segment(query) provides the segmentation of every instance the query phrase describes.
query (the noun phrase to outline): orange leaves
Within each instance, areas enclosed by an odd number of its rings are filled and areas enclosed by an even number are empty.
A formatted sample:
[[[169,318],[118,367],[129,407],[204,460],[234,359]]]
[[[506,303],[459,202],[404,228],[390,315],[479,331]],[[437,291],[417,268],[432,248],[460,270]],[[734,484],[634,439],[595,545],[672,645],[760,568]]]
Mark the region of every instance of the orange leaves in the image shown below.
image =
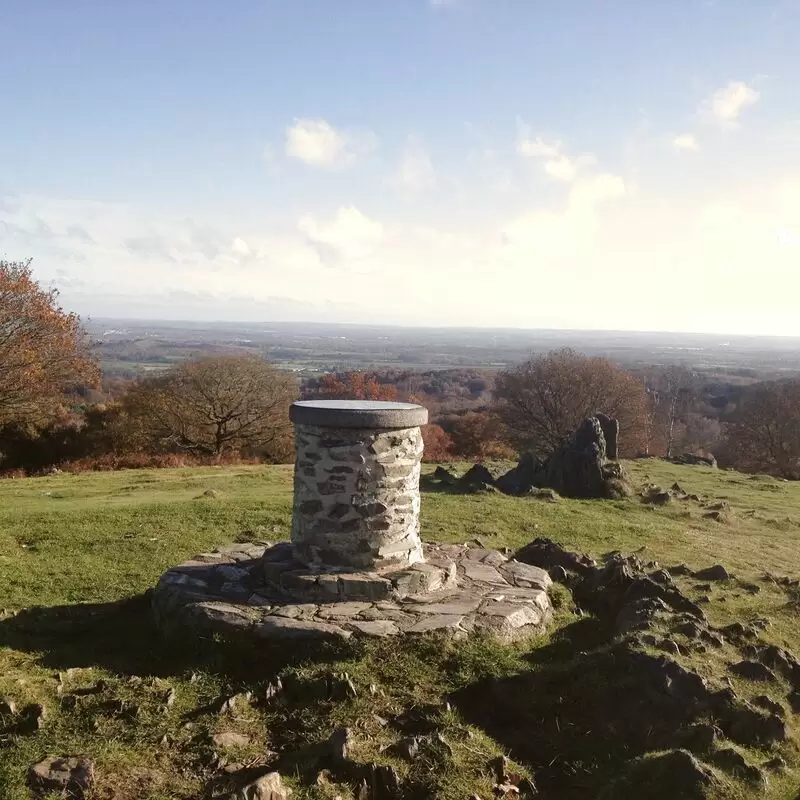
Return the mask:
[[[324,399],[349,399],[390,401],[397,398],[397,388],[390,384],[380,384],[376,377],[363,372],[354,371],[344,373],[341,377],[334,373],[328,373],[321,378],[318,396]]]
[[[81,385],[93,385],[100,376],[97,365],[91,354],[88,341],[77,315],[65,312],[58,304],[58,290],[42,288],[33,278],[30,262],[16,262],[0,261],[0,407],[0,423],[42,421],[56,413],[63,400],[64,393]]]

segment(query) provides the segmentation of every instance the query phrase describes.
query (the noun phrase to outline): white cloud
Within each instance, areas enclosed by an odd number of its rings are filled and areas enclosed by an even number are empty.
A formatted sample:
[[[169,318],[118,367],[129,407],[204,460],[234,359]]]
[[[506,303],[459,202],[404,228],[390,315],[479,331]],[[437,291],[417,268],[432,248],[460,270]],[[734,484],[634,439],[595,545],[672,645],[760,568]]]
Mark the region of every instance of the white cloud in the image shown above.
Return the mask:
[[[600,208],[604,203],[624,197],[627,191],[623,179],[609,173],[602,173],[575,182],[569,191],[566,208],[560,212],[538,209],[531,210],[514,218],[503,227],[501,234],[504,245],[504,256],[512,258],[543,259],[551,263],[586,253],[601,225],[599,214]]]
[[[319,221],[314,214],[307,214],[300,219],[298,226],[301,231],[313,245],[321,247],[320,254],[324,262],[328,260],[327,255],[338,264],[347,259],[361,259],[371,254],[383,239],[384,231],[382,224],[369,218],[353,206],[339,208],[334,218],[329,221]]]
[[[522,129],[517,141],[517,152],[521,155],[528,157],[540,157],[551,158],[558,157],[561,152],[562,146],[561,142],[557,141],[550,143],[545,142],[542,138],[530,139],[530,127],[522,125]]]
[[[374,148],[376,140],[374,134],[367,132],[360,135],[338,130],[322,119],[303,118],[294,120],[294,124],[286,128],[285,152],[287,156],[300,160],[311,166],[326,168],[338,168],[349,166],[361,155],[365,154]]]
[[[411,136],[406,146],[399,165],[395,172],[390,178],[390,184],[408,193],[419,194],[434,187],[436,183],[436,172],[429,155],[422,142]]]
[[[698,151],[700,148],[699,143],[694,135],[690,134],[681,134],[673,139],[672,144],[678,150]]]
[[[582,169],[595,163],[597,159],[591,154],[583,154],[574,158],[565,154],[561,141],[546,141],[540,137],[532,138],[531,127],[518,118],[517,123],[518,133],[516,147],[517,153],[523,157],[541,159],[543,171],[551,177],[559,181],[568,182],[574,181]]]
[[[761,93],[742,81],[730,81],[727,85],[715,91],[706,103],[705,110],[719,123],[725,126],[731,127],[737,124],[738,119],[744,110],[758,102]]]
[[[239,237],[235,237],[231,246],[233,253],[239,256],[250,256],[252,253],[251,248],[245,240]]]

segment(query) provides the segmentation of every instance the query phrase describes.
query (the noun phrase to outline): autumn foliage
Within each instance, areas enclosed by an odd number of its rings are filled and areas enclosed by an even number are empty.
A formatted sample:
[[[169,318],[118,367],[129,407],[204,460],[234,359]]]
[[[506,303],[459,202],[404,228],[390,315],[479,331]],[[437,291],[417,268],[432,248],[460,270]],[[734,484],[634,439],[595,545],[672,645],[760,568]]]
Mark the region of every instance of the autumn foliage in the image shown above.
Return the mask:
[[[65,312],[58,303],[58,290],[42,288],[33,278],[30,261],[21,262],[0,261],[0,388],[0,424],[40,424],[57,415],[64,403],[65,394],[82,386],[94,384],[98,380],[99,370],[91,354],[88,340],[77,315]]]
[[[389,401],[397,399],[397,389],[393,384],[380,384],[376,376],[360,371],[347,372],[340,376],[334,373],[328,373],[321,378],[319,386],[314,395],[321,399],[351,399]]]

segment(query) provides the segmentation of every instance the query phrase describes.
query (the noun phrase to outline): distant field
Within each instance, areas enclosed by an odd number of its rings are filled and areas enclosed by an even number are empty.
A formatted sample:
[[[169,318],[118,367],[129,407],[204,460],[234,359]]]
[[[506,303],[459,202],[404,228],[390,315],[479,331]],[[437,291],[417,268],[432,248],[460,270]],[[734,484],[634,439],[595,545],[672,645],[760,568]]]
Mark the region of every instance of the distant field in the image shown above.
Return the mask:
[[[252,741],[239,760],[263,758],[270,750],[304,752],[337,725],[349,724],[370,742],[365,757],[379,758],[388,734],[380,719],[423,704],[442,704],[449,695],[490,675],[522,674],[535,668],[528,650],[474,642],[465,644],[372,642],[345,653],[300,653],[280,648],[241,658],[208,642],[208,651],[181,644],[168,648],[153,632],[146,603],[139,599],[165,569],[195,553],[238,538],[274,541],[288,536],[291,516],[291,467],[227,467],[68,475],[0,482],[0,607],[8,613],[37,605],[43,609],[21,626],[11,617],[0,621],[0,694],[23,702],[42,702],[50,712],[44,728],[33,736],[16,739],[0,751],[0,798],[26,799],[25,767],[47,753],[87,752],[97,760],[98,797],[149,800],[198,797],[207,778],[205,735],[230,728],[248,734]],[[757,583],[761,592],[752,595],[734,586],[717,589],[707,615],[716,623],[767,615],[772,623],[765,636],[776,644],[800,651],[800,622],[783,589],[760,580],[765,573],[800,576],[800,484],[697,467],[680,467],[653,460],[627,464],[638,486],[653,480],[666,488],[676,481],[688,492],[731,503],[731,516],[722,523],[703,518],[700,503],[676,503],[658,510],[638,502],[562,501],[553,504],[492,494],[457,496],[426,492],[423,502],[423,539],[439,541],[481,541],[490,547],[518,547],[540,535],[597,555],[618,549],[669,565],[684,562],[697,569],[720,561],[739,577]],[[424,796],[457,800],[476,792],[485,798],[492,793],[484,770],[488,757],[503,751],[502,737],[468,723],[457,708],[436,715],[438,728],[452,745],[452,759],[412,766],[411,777]],[[229,718],[191,716],[193,709],[227,690],[258,686],[286,668],[308,680],[322,670],[348,671],[362,691],[356,699],[295,708],[248,708]],[[106,681],[102,696],[136,697],[142,711],[134,721],[105,713],[99,699],[88,694],[76,709],[59,709],[57,671],[68,693]],[[301,762],[286,776],[299,798],[348,797],[346,787],[319,787]],[[770,781],[769,798],[794,799],[797,780],[790,775]],[[167,687],[176,688],[179,700],[166,714],[158,708]],[[577,621],[566,609],[560,612],[552,637]],[[374,698],[365,689],[372,681],[387,690]],[[131,675],[146,678],[143,690],[130,688]],[[792,751],[785,757],[800,767]]]

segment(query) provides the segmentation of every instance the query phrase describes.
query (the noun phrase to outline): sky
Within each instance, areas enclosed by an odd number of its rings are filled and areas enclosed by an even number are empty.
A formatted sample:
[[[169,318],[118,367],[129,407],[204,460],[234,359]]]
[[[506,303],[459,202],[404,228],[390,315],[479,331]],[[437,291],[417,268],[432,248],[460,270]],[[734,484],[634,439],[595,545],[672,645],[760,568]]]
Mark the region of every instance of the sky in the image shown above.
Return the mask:
[[[86,316],[267,322],[281,320],[461,326],[643,330],[800,335],[800,0],[561,0],[138,0],[134,4],[101,0],[8,0],[0,5],[2,68],[0,147],[0,259],[28,260],[41,283],[58,286],[64,306]]]

